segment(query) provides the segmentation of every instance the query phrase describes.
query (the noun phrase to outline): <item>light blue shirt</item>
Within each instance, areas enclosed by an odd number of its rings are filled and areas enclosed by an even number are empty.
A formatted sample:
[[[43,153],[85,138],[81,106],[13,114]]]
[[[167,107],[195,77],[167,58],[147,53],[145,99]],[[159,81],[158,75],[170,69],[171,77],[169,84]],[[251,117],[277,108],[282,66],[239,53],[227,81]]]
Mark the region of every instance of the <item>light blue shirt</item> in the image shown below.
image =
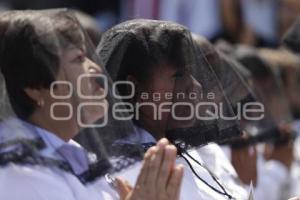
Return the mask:
[[[93,182],[84,185],[77,177],[72,174],[60,169],[51,167],[36,165],[22,165],[11,163],[4,166],[0,166],[0,199],[19,200],[48,200],[52,199],[59,200],[115,200],[119,199],[118,193],[108,183],[104,178],[100,177]],[[82,147],[72,140],[65,142],[54,134],[46,130],[23,121],[16,118],[10,118],[0,123],[0,139],[1,153],[6,152],[12,152],[20,146],[19,140],[28,140],[41,138],[47,146],[39,152],[41,156],[64,161],[68,163],[76,174],[80,174],[88,166],[86,153]],[[2,145],[12,141],[18,141],[5,146]]]
[[[130,135],[126,138],[118,141],[118,142],[123,143],[138,143],[142,144],[147,143],[155,143],[157,142],[155,138],[147,131],[144,129],[140,127],[135,125],[135,132]]]
[[[72,140],[66,142],[54,134],[45,129],[41,128],[29,123],[16,118],[12,118],[5,121],[0,124],[0,145],[8,141],[12,141],[18,139],[33,139],[41,138],[46,145],[46,148],[42,149],[39,153],[44,157],[64,161],[68,163],[74,172],[77,176],[87,170],[89,163],[87,153],[79,144]],[[9,147],[3,151],[10,151],[17,147],[17,144]]]

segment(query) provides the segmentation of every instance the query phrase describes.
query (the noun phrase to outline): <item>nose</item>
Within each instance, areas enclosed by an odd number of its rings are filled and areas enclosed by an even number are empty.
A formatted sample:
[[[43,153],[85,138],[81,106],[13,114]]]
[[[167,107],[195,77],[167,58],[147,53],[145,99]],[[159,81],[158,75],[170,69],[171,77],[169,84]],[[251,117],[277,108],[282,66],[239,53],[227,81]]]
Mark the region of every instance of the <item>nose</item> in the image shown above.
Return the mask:
[[[103,71],[101,67],[92,61],[88,59],[88,65],[87,65],[89,75],[90,74],[96,74],[98,75],[103,74]],[[104,81],[103,78],[99,77],[96,77],[92,79],[96,84],[103,88],[105,87]]]
[[[95,63],[89,59],[87,59],[87,64],[86,64],[88,71],[88,73],[93,74],[102,74],[103,72],[103,71],[100,66]]]
[[[100,71],[99,69],[92,66],[89,66],[88,68],[88,72],[92,74],[100,74],[101,73],[101,69]]]

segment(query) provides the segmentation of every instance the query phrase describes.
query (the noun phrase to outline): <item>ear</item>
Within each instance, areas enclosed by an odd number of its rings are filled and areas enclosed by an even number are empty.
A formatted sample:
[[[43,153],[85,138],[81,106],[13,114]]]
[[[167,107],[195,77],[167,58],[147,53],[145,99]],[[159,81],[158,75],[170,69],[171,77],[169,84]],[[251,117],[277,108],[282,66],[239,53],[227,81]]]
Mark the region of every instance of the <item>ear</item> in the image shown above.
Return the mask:
[[[38,89],[26,88],[24,90],[27,95],[34,101],[35,101],[38,106],[43,107],[44,104],[44,100],[41,90]]]

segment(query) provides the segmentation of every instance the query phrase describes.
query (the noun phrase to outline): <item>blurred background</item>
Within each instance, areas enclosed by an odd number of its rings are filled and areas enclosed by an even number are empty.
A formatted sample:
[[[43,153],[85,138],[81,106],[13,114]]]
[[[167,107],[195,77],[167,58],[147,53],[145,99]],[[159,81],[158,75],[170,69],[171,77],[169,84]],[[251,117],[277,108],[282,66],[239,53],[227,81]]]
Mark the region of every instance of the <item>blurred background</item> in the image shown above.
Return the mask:
[[[40,9],[64,7],[74,8],[87,14],[81,13],[86,22],[89,21],[90,26],[96,30],[102,32],[116,24],[129,19],[138,18],[145,18],[175,21],[186,26],[193,32],[204,36],[213,42],[219,39],[224,39],[232,43],[241,43],[261,47],[277,47],[283,34],[300,13],[300,0],[0,0],[0,4],[1,10],[16,9]],[[99,39],[95,35],[95,42]],[[93,16],[90,18],[86,15]]]

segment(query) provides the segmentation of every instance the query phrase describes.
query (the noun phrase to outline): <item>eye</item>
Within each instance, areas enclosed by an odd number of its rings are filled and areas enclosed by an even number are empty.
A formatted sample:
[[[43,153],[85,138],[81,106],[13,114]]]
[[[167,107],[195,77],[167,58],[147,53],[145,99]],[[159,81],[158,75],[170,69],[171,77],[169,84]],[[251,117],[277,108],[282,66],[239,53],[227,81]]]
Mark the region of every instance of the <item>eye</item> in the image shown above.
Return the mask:
[[[71,62],[78,63],[83,64],[81,63],[85,62],[86,56],[84,53],[76,53],[76,56],[75,54]]]
[[[85,60],[85,56],[84,55],[80,55],[78,56],[77,56],[75,60],[77,61],[75,62],[83,63]]]

